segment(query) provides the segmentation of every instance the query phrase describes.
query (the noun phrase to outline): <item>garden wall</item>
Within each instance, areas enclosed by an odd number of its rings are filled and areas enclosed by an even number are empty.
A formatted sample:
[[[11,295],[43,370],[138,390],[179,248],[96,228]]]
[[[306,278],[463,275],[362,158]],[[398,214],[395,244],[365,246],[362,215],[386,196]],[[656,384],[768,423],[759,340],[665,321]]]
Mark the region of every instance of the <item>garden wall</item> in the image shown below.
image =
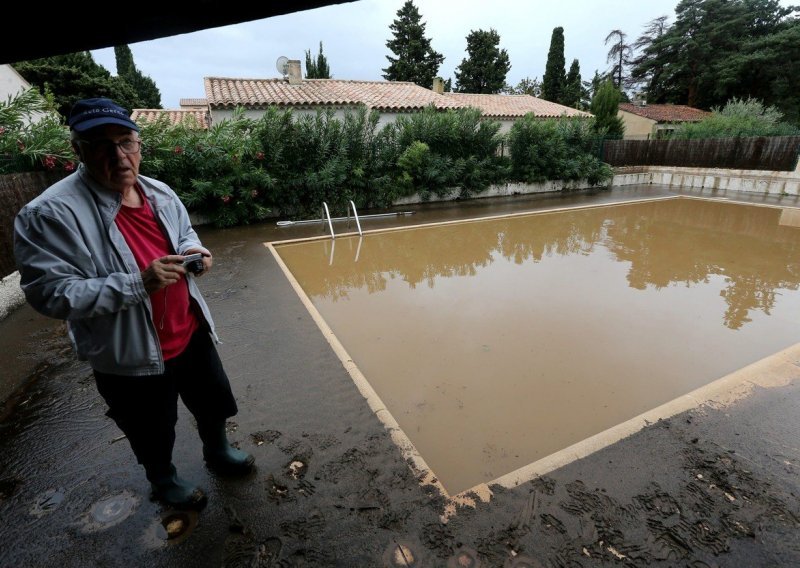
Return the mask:
[[[800,195],[800,163],[794,172],[733,169],[677,167],[647,166],[614,168],[614,177],[611,185],[618,186],[637,184],[660,184],[683,188],[699,188],[758,193],[774,195]]]

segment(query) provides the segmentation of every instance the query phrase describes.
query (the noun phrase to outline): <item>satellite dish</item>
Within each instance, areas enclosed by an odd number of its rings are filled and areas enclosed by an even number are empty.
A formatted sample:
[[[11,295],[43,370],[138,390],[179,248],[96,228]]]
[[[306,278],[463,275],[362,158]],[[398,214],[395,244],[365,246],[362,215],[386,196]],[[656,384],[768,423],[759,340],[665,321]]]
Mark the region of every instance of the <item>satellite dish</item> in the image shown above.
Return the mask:
[[[287,75],[288,67],[288,58],[285,56],[281,56],[277,59],[276,66],[277,70],[285,77]]]

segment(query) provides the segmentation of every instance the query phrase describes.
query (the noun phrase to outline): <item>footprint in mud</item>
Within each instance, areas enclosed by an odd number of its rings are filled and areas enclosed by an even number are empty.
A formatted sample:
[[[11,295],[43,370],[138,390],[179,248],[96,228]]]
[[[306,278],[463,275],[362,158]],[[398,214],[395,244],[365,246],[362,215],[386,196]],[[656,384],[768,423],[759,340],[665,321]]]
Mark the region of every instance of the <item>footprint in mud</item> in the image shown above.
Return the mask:
[[[296,498],[294,494],[289,491],[289,487],[285,484],[277,480],[273,474],[269,474],[266,479],[266,484],[268,499],[274,502],[291,501]]]
[[[243,523],[235,510],[227,505],[224,509],[229,516],[229,534],[225,541],[223,556],[223,568],[267,568],[278,565],[279,558],[282,547],[282,541],[276,537],[270,537],[263,541],[259,541],[254,538],[252,533]]]
[[[65,490],[62,488],[48,490],[36,497],[30,511],[30,514],[39,517],[50,513],[57,509],[62,504],[65,499]]]
[[[282,547],[281,539],[271,537],[262,542],[258,542],[247,534],[230,534],[225,542],[223,557],[223,568],[266,568],[278,565],[279,558]]]
[[[317,532],[325,526],[325,519],[321,512],[314,510],[307,518],[303,518],[292,521],[287,521],[280,524],[281,530],[283,535],[295,538],[299,540],[308,540]]]
[[[264,444],[270,444],[282,436],[281,432],[273,430],[267,430],[263,431],[252,432],[250,435],[251,440],[256,446],[260,446]]]

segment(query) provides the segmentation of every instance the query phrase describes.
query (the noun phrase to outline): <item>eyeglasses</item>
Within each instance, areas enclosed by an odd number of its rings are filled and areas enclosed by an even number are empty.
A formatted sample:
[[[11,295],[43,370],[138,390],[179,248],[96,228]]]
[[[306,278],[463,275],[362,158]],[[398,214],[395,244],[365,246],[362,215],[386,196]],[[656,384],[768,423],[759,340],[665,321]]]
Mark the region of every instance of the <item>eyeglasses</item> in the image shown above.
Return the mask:
[[[102,152],[108,154],[115,153],[117,147],[125,154],[134,154],[140,150],[142,142],[141,140],[134,140],[128,139],[117,142],[107,139],[87,140],[83,139],[79,139],[78,142],[87,145],[92,152]]]

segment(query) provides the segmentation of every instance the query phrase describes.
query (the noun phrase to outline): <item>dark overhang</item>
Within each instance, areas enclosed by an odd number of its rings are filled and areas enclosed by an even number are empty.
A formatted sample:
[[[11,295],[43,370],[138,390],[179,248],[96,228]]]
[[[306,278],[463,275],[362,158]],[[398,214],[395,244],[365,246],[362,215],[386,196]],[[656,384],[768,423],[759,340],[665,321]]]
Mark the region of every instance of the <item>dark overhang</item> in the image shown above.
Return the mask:
[[[195,0],[191,2],[179,2],[144,0],[128,4],[112,4],[92,0],[58,6],[11,0],[6,6],[5,33],[0,34],[0,64],[9,63],[133,43],[260,19],[332,5],[350,2],[354,0],[270,0],[252,1],[230,0]]]

